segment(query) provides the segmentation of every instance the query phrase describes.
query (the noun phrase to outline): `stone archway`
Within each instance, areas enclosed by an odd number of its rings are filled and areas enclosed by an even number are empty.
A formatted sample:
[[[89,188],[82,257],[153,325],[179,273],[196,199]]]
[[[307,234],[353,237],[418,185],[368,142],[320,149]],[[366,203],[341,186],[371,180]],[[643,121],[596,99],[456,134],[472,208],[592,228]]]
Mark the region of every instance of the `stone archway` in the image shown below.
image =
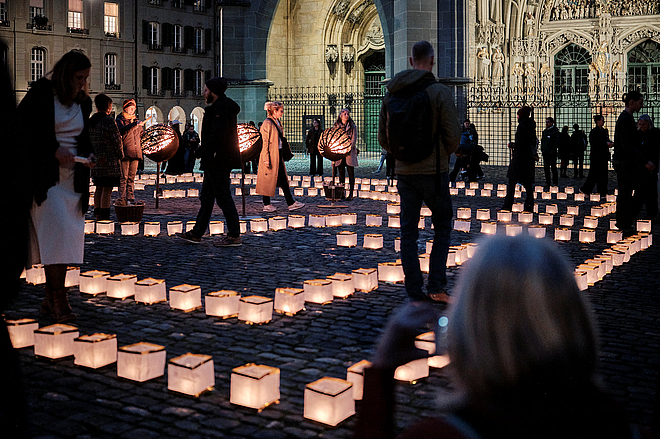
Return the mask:
[[[202,123],[204,116],[204,109],[200,107],[195,107],[192,111],[190,115],[190,120],[193,125],[196,132],[199,133],[200,137],[202,136],[201,129]]]
[[[187,117],[185,111],[182,107],[178,106],[174,106],[169,112],[168,117],[168,121],[178,120],[180,122],[181,128],[182,129],[184,128],[187,122]]]
[[[145,129],[155,124],[164,123],[164,116],[162,111],[156,106],[150,106],[145,113]]]

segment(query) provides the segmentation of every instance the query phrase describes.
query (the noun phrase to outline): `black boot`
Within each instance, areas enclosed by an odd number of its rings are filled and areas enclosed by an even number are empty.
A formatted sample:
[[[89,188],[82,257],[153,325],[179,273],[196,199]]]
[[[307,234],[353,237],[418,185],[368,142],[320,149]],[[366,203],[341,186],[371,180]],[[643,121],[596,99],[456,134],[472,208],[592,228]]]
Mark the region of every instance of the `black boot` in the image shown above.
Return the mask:
[[[73,313],[70,305],[68,299],[68,288],[61,288],[53,291],[53,312],[55,319],[58,323],[62,323],[72,321],[77,319],[77,316]]]
[[[54,314],[53,307],[53,292],[51,288],[46,284],[45,291],[45,296],[41,304],[40,309],[40,314],[47,316],[51,316]]]

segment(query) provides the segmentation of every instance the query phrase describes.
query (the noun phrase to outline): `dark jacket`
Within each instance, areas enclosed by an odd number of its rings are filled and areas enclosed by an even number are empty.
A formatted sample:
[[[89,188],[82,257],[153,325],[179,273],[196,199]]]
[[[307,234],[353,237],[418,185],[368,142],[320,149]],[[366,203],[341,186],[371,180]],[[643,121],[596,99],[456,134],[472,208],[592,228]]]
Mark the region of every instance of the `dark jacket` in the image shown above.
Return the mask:
[[[544,156],[550,155],[556,157],[558,152],[559,140],[560,132],[554,124],[553,126],[544,130],[542,134],[541,145],[541,151]]]
[[[17,112],[18,138],[28,151],[26,155],[31,160],[29,172],[29,192],[39,206],[47,197],[47,191],[59,181],[59,163],[55,156],[55,152],[60,146],[56,139],[55,126],[54,94],[52,81],[47,78],[43,78],[34,83],[19,105]],[[77,156],[88,157],[92,152],[88,121],[92,108],[92,100],[88,98],[81,105],[84,122],[83,132],[77,137]],[[77,162],[74,167],[74,191],[81,194],[82,213],[87,212],[89,196],[89,168]]]
[[[200,169],[204,170],[213,169],[230,169],[239,168],[241,164],[237,130],[237,116],[240,111],[240,105],[222,93],[210,106],[206,107],[201,130],[201,144],[196,153],[197,157],[201,158]]]
[[[122,139],[114,119],[109,115],[97,112],[89,119],[90,135],[94,153],[97,158],[96,165],[92,168],[91,173],[93,177],[119,177],[121,173],[120,161],[123,157]]]
[[[640,141],[640,147],[642,158],[646,163],[651,162],[656,166],[654,173],[658,173],[660,146],[660,129],[656,128],[651,128],[645,132],[638,130],[638,133]]]
[[[515,141],[512,147],[512,154],[507,174],[508,179],[516,179],[520,181],[534,177],[535,162],[538,157],[537,150],[536,125],[535,121],[531,119],[525,120],[521,119],[518,125],[515,136]]]
[[[306,138],[306,147],[309,154],[315,153],[318,154],[318,146],[320,135],[322,131],[320,128],[317,130],[312,127],[308,132]]]
[[[591,130],[589,135],[590,151],[590,160],[592,164],[597,163],[606,163],[610,158],[610,153],[608,143],[610,140],[608,130],[605,128],[596,126]]]
[[[572,152],[574,156],[581,156],[584,152],[586,150],[587,138],[586,134],[581,130],[577,129],[579,130],[575,130],[571,136],[571,144]]]
[[[632,114],[624,110],[617,120],[615,129],[613,161],[618,162],[632,164],[637,164],[643,166],[648,162],[643,159],[640,149],[639,137],[637,133],[637,129],[635,120]]]
[[[559,158],[563,161],[561,162],[568,161],[571,157],[571,140],[570,135],[566,132],[561,132],[559,136],[558,151]]]
[[[133,121],[131,121],[125,117],[122,112],[116,119],[117,126],[122,137],[122,141],[124,152],[124,159],[134,159],[141,160],[143,157],[141,143],[141,138],[143,131],[143,127],[137,118]]]

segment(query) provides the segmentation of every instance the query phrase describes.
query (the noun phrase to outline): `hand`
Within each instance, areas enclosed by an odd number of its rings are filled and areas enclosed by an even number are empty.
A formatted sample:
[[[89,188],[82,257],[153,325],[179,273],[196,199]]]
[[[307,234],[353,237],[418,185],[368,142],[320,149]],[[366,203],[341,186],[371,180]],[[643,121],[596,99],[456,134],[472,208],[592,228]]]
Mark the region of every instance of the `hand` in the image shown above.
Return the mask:
[[[380,368],[395,368],[417,359],[430,357],[427,351],[415,347],[414,342],[416,336],[433,328],[437,325],[439,314],[434,308],[427,304],[421,303],[417,304],[409,304],[400,309],[390,320],[378,343],[372,366]]]
[[[75,160],[75,155],[72,153],[67,149],[61,146],[55,151],[55,157],[58,161],[60,165],[73,163]]]
[[[88,162],[84,165],[90,168],[92,168],[96,165],[97,161],[97,157],[92,153],[91,153],[88,158]]]

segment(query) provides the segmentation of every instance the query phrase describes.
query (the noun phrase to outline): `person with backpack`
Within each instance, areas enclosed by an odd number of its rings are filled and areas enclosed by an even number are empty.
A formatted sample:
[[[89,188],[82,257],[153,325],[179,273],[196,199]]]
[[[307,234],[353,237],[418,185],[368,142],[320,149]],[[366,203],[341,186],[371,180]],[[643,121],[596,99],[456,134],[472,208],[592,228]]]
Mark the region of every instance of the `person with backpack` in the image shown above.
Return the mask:
[[[557,160],[559,137],[560,135],[558,129],[556,128],[554,118],[548,117],[546,120],[546,129],[542,132],[541,149],[543,158],[546,187],[548,190],[551,185],[557,186],[558,184]]]
[[[459,142],[458,116],[451,90],[438,82],[433,72],[434,60],[434,49],[428,41],[421,41],[413,45],[410,63],[413,68],[398,73],[389,81],[380,111],[378,137],[380,145],[394,156],[398,181],[397,186],[401,201],[401,259],[405,276],[405,288],[411,302],[429,301],[451,303],[451,297],[447,289],[446,262],[450,243],[451,223],[453,212],[449,191],[448,158],[457,149]],[[422,202],[431,210],[434,230],[434,243],[430,258],[430,270],[425,295],[423,291],[424,282],[418,260],[418,226]]]
[[[584,154],[587,146],[587,137],[583,130],[579,130],[579,124],[575,123],[573,126],[574,131],[571,137],[572,151],[572,155],[574,166],[574,178],[584,178],[583,171]]]
[[[594,116],[594,121],[596,125],[590,132],[589,139],[591,147],[590,152],[590,169],[586,181],[579,190],[586,194],[591,194],[595,186],[598,185],[598,191],[601,196],[606,196],[608,192],[608,162],[610,159],[610,153],[609,149],[613,146],[613,142],[611,142],[607,128],[604,128],[605,121],[604,116],[599,114]]]
[[[560,162],[560,178],[568,178],[567,171],[570,159],[571,159],[571,140],[569,132],[569,127],[566,125],[564,125],[559,136],[558,150],[558,154]]]

